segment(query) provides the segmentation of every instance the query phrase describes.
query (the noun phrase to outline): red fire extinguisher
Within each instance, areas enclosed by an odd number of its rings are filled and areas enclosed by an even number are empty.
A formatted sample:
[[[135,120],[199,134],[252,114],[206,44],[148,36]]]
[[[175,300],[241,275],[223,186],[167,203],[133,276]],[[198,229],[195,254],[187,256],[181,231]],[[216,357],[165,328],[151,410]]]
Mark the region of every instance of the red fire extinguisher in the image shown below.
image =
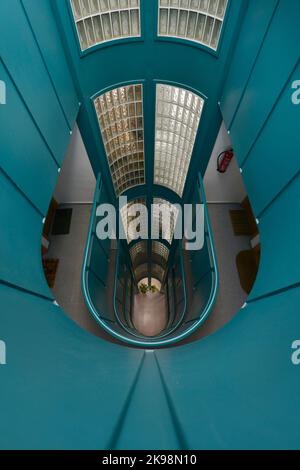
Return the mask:
[[[234,155],[233,149],[229,149],[229,150],[224,151],[218,156],[217,161],[217,171],[221,173],[225,173]]]

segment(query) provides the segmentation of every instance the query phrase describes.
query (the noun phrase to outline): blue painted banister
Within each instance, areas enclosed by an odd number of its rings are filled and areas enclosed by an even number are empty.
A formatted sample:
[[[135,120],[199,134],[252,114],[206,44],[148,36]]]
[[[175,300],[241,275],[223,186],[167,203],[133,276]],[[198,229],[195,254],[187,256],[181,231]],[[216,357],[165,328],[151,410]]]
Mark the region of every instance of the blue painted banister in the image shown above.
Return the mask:
[[[195,284],[195,291],[200,290],[207,299],[205,305],[201,306],[199,311],[189,313],[189,307],[187,301],[187,282],[184,263],[184,252],[182,243],[178,245],[177,254],[174,259],[174,267],[176,271],[176,284],[173,278],[173,269],[168,270],[167,282],[173,299],[172,305],[168,305],[171,315],[166,330],[154,337],[146,337],[137,331],[129,320],[124,301],[126,294],[127,273],[131,273],[131,268],[128,264],[128,259],[125,255],[126,246],[118,240],[116,244],[116,250],[113,256],[107,257],[107,250],[113,253],[114,249],[103,246],[111,242],[97,239],[96,230],[96,213],[98,204],[107,203],[107,197],[99,174],[97,181],[83,264],[82,277],[83,294],[87,305],[90,312],[97,322],[110,334],[118,339],[134,346],[151,347],[165,346],[182,340],[195,331],[206,319],[210,313],[216,298],[218,286],[218,271],[215,252],[201,175],[199,175],[196,196],[197,203],[204,204],[205,224],[205,232],[204,259],[211,265],[206,267],[205,273],[210,274],[210,278],[205,280],[201,273]],[[199,270],[198,262],[193,258],[194,267]],[[133,295],[130,295],[131,304],[129,310],[132,311]],[[113,288],[109,294],[109,287],[113,281]],[[208,281],[211,289],[206,294]],[[182,292],[177,299],[174,295],[179,293],[181,288]],[[100,244],[100,251],[96,248]],[[102,277],[109,277],[108,281]],[[99,274],[97,270],[102,270]]]

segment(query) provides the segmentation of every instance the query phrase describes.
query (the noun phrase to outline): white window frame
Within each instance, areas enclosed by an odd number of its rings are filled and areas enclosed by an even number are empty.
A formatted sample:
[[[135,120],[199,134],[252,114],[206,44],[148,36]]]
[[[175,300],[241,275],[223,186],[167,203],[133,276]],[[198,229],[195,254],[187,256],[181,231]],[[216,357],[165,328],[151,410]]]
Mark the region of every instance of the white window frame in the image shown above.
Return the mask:
[[[140,0],[75,0],[70,0],[70,5],[81,50],[83,52],[98,45],[105,44],[114,41],[141,37],[141,11]],[[124,13],[128,13],[128,35],[121,31],[125,23],[122,23],[122,17]],[[133,31],[133,15],[138,11],[138,26],[137,31]],[[119,34],[114,34],[114,23],[113,18],[118,15]],[[107,1],[108,9],[101,8],[101,7],[103,1]],[[110,30],[110,35],[105,33],[106,21]],[[111,2],[117,2],[117,8],[111,6]],[[88,5],[89,10],[85,15],[85,9],[84,5]],[[79,16],[75,4],[79,5],[80,11]],[[127,1],[128,6],[123,8],[122,4]],[[91,29],[86,26],[90,23]]]
[[[189,41],[206,47],[215,51],[217,51],[222,33],[225,18],[228,6],[229,0],[158,0],[158,14],[157,35],[161,38],[174,38]],[[180,26],[179,16],[186,12],[186,17],[185,32],[181,34],[179,30]],[[166,32],[162,34],[161,30],[162,10],[166,11],[167,16],[166,21]],[[176,21],[176,33],[172,33],[170,30],[171,26],[171,15],[173,14]],[[189,24],[190,18],[195,18],[194,28],[192,33],[189,32]],[[200,20],[203,20],[203,25],[202,34],[198,36],[198,25],[200,24]],[[210,10],[210,6],[216,1],[216,7],[215,12]],[[221,14],[218,14],[219,8],[221,4],[225,4]],[[204,2],[208,2],[208,7],[206,9],[202,6]],[[210,33],[207,40],[205,40],[205,36],[206,32]],[[207,30],[209,22],[212,26],[207,32]],[[194,6],[196,2],[199,6]]]
[[[143,85],[139,83],[134,83],[115,88],[101,94],[94,99],[94,105],[100,131],[116,195],[118,197],[130,188],[145,184],[146,180],[145,163],[145,151],[144,112]],[[111,96],[124,93],[129,98],[116,100]],[[120,117],[116,117],[118,112]],[[108,105],[109,101],[113,104]]]

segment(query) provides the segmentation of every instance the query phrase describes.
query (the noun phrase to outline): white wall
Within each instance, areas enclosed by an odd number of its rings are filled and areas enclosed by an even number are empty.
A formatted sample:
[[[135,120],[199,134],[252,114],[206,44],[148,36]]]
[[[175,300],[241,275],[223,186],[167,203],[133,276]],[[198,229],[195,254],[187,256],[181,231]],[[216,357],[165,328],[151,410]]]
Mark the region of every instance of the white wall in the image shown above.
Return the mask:
[[[204,178],[204,184],[207,202],[210,203],[240,203],[246,197],[246,193],[245,189],[236,159],[234,158],[231,162],[225,174],[222,174],[217,171],[217,156],[223,151],[231,147],[231,142],[223,122],[222,123]]]
[[[96,182],[80,132],[76,124],[75,125],[72,137],[63,165],[54,194],[54,198],[61,204],[66,203],[91,203],[93,200]]]

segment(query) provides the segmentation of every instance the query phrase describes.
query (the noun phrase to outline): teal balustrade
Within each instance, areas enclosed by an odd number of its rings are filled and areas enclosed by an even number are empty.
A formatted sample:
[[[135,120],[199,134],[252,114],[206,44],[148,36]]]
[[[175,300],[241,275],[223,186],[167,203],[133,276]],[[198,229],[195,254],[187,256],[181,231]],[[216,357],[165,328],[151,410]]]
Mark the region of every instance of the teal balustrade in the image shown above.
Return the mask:
[[[166,329],[156,337],[146,337],[136,330],[132,322],[133,300],[137,287],[128,252],[126,242],[119,240],[99,240],[96,233],[97,219],[96,212],[99,205],[108,202],[108,197],[99,175],[97,181],[84,258],[82,276],[83,294],[89,310],[98,323],[112,336],[131,345],[145,347],[156,347],[169,345],[185,338],[197,329],[206,319],[210,313],[216,298],[218,286],[218,271],[215,252],[203,185],[200,174],[195,192],[192,196],[192,203],[204,204],[204,218],[205,230],[204,245],[199,251],[185,251],[183,240],[179,242],[173,259],[167,269],[163,289],[167,301],[168,321]]]

